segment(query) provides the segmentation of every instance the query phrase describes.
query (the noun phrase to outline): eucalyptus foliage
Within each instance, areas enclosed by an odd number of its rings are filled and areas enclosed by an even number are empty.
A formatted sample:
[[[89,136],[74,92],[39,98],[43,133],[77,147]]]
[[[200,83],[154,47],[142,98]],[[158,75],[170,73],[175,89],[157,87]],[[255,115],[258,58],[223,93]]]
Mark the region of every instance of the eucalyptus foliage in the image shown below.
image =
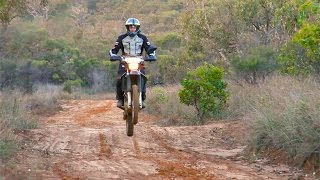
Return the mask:
[[[278,62],[281,66],[281,71],[293,75],[304,75],[313,74],[320,75],[320,58],[319,60],[320,52],[320,14],[320,6],[318,2],[314,0],[305,0],[303,1],[299,1],[298,5],[297,14],[297,24],[299,28],[293,35],[290,40],[286,45],[282,47]]]

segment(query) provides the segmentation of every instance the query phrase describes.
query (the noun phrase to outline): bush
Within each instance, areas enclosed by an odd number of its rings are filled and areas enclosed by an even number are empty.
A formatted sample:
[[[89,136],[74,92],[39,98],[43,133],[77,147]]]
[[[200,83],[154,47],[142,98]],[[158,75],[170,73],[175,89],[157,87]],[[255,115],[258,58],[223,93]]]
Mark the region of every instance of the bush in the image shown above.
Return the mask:
[[[226,89],[227,84],[222,80],[223,76],[223,70],[212,65],[206,65],[198,67],[197,69],[188,72],[186,78],[182,82],[183,89],[179,93],[180,101],[185,104],[194,106],[198,112],[197,115],[200,121],[204,121],[203,120],[204,115],[216,115],[220,113],[224,109],[228,97],[228,93]]]
[[[260,79],[264,80],[268,74],[272,72],[276,67],[275,59],[274,57],[274,53],[271,47],[261,46],[259,47],[253,48],[249,50],[249,51],[246,55],[242,56],[238,56],[234,57],[232,61],[232,65],[234,69],[237,74],[237,76],[241,77],[245,79],[247,83],[253,84],[257,84],[259,79]]]
[[[64,84],[63,90],[69,93],[73,93],[71,92],[75,89],[73,88],[81,87],[82,82],[83,83],[81,79],[77,79],[75,80],[67,80]]]
[[[182,42],[182,38],[177,34],[179,33],[174,33],[170,32],[172,33],[168,33],[157,38],[156,39],[155,44],[157,44],[159,46],[160,50],[163,49],[169,49],[169,50],[174,48],[178,48],[180,47]]]

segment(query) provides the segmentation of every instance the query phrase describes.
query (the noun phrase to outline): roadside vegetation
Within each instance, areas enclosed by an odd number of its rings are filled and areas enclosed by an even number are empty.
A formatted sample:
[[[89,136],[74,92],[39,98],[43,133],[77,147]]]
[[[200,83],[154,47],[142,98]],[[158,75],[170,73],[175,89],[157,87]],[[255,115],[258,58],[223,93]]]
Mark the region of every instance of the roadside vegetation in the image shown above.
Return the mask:
[[[319,92],[319,83],[316,83],[313,79],[308,79],[303,82],[285,77],[287,78],[278,78],[266,83],[259,88],[256,89],[258,96],[252,98],[252,111],[250,119],[254,120],[250,125],[252,130],[251,147],[254,152],[271,154],[278,151],[285,155],[284,159],[301,167],[309,166],[313,164],[315,165],[308,170],[315,172],[319,170],[320,134],[320,114],[319,110],[320,106],[320,101],[318,97]],[[273,87],[277,87],[275,91]]]
[[[317,98],[320,73],[320,6],[318,0],[179,0],[167,1],[161,0],[143,1],[60,0],[46,1],[47,0],[14,1],[0,1],[0,88],[1,92],[0,139],[0,157],[7,157],[17,144],[17,137],[12,131],[16,129],[30,129],[39,126],[34,114],[47,115],[59,109],[58,99],[71,98],[82,98],[102,93],[114,92],[117,63],[111,63],[106,54],[113,47],[115,39],[124,29],[123,22],[130,17],[137,17],[142,23],[141,29],[158,48],[158,60],[156,64],[147,64],[148,82],[147,112],[160,115],[166,119],[161,124],[168,125],[198,125],[221,119],[240,120],[247,122],[250,135],[248,139],[249,149],[256,154],[263,155],[282,154],[284,160],[300,167],[312,164],[312,168],[316,169],[320,167],[319,102]],[[189,77],[198,69],[211,66],[218,70],[202,79]],[[222,83],[216,83],[218,78]]]
[[[41,116],[46,116],[57,112],[60,108],[58,100],[68,96],[63,92],[61,87],[50,85],[42,85],[40,86],[36,86],[33,94],[26,94],[21,91],[17,90],[10,90],[2,91],[0,97],[0,121],[1,119],[0,128],[0,159],[6,159],[10,157],[17,147],[18,148],[21,140],[15,133],[40,127],[38,118],[41,114]]]
[[[232,87],[230,91],[233,97],[231,97],[233,103],[230,103],[230,111],[237,110],[236,106],[240,107],[241,111],[238,110],[240,117],[245,118],[250,131],[249,136],[249,150],[255,155],[267,155],[296,166],[301,167],[305,167],[310,172],[315,172],[319,169],[320,133],[320,122],[319,115],[320,101],[318,97],[319,89],[319,81],[313,78],[307,78],[300,80],[287,76],[274,76],[269,78],[266,82],[262,83],[258,86],[244,86],[240,88],[236,86]],[[241,102],[241,104],[233,104],[237,102]]]

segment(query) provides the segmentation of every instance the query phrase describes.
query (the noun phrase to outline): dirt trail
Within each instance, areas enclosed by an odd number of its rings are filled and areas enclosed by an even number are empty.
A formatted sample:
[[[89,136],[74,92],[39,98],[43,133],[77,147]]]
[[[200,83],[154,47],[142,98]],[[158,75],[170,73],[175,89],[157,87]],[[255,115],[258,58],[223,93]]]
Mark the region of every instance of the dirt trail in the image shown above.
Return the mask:
[[[43,120],[44,124],[42,128],[22,133],[21,136],[25,136],[27,140],[24,149],[19,152],[13,163],[17,170],[8,168],[2,172],[4,179],[134,179],[241,179],[245,180],[252,179],[287,179],[294,176],[287,167],[266,165],[262,162],[250,164],[242,160],[241,153],[244,147],[235,141],[232,132],[241,131],[241,126],[237,126],[237,123],[218,123],[202,126],[174,127],[161,127],[153,124],[156,118],[142,114],[141,119],[135,129],[134,137],[127,137],[125,131],[125,123],[122,119],[122,110],[115,107],[115,101],[101,100],[97,101],[89,100],[65,101],[62,106],[63,110],[55,115]]]

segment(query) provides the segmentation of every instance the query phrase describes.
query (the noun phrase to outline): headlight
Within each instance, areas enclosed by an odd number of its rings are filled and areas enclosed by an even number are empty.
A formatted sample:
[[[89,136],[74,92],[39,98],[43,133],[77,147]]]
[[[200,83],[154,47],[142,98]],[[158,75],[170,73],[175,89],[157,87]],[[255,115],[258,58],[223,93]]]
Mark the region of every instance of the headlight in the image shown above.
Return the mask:
[[[131,70],[137,70],[139,68],[139,64],[135,63],[130,63],[129,65],[128,63],[128,68]]]

